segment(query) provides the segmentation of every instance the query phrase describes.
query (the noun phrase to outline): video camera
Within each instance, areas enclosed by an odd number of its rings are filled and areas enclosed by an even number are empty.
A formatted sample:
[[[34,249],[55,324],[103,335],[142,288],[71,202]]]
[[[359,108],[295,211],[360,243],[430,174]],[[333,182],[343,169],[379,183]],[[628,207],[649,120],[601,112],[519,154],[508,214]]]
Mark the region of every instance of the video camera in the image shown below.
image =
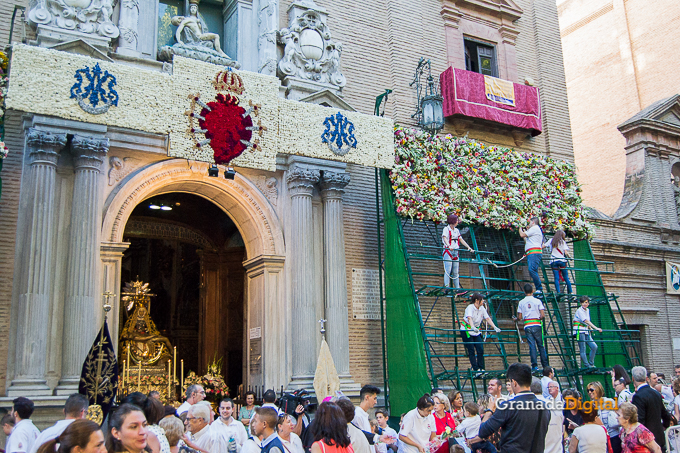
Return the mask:
[[[306,412],[315,410],[318,402],[316,397],[309,396],[309,394],[305,389],[300,389],[293,392],[283,394],[276,403],[279,408],[287,414],[295,416],[297,415],[295,411],[298,405],[303,405],[305,412]]]

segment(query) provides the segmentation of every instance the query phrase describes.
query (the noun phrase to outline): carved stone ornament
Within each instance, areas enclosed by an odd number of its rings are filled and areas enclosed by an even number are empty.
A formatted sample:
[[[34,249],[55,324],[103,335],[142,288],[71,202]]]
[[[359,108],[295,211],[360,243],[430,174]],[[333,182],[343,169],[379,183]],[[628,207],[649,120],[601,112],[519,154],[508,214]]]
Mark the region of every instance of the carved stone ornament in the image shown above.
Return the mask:
[[[171,18],[171,24],[177,27],[175,34],[176,43],[172,46],[163,46],[158,53],[158,60],[163,61],[172,61],[173,54],[222,66],[240,68],[240,64],[230,58],[221,48],[219,35],[209,31],[206,23],[198,13],[198,6],[199,0],[190,0],[189,16],[175,16]]]
[[[306,1],[291,5],[302,7],[297,15],[289,17],[289,27],[281,30],[278,38],[279,44],[284,46],[283,56],[278,65],[279,74],[282,78],[289,77],[295,77],[319,83],[327,83],[339,88],[345,87],[346,79],[340,71],[340,58],[342,50],[342,44],[332,40],[330,31],[326,24],[326,14],[311,1]]]
[[[29,6],[28,21],[32,23],[51,26],[62,29],[75,31],[87,34],[97,35],[107,38],[117,38],[119,34],[119,29],[111,20],[115,0],[33,0]]]

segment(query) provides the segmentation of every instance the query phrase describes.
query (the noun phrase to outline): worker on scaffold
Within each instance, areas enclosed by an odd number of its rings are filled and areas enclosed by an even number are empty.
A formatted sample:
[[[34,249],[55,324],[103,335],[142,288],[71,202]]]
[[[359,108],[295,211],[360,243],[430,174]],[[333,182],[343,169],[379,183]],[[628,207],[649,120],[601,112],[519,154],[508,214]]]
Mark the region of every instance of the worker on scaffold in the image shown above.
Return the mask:
[[[470,253],[474,251],[465,241],[461,236],[460,231],[456,227],[460,220],[456,214],[452,214],[447,216],[447,226],[443,229],[442,238],[443,247],[444,277],[444,287],[449,288],[451,279],[455,288],[460,288],[459,277],[459,254],[460,244],[464,245]]]
[[[542,260],[543,232],[540,226],[540,221],[538,217],[531,217],[528,227],[525,231],[521,226],[519,229],[520,236],[525,239],[525,254],[527,261],[529,273],[534,283],[536,289],[535,294],[540,297],[542,293],[542,287],[539,275],[539,268]]]
[[[591,322],[590,317],[589,308],[590,300],[588,296],[580,296],[581,307],[576,310],[573,319],[573,335],[576,339],[578,343],[581,360],[582,368],[595,368],[594,361],[598,347],[594,341],[591,334],[591,330],[596,330],[602,333],[602,329],[596,326]],[[589,356],[586,356],[586,347],[589,347]]]
[[[483,347],[484,341],[479,328],[484,320],[497,334],[502,330],[496,326],[490,317],[484,304],[483,296],[478,293],[474,293],[471,297],[470,304],[466,307],[463,318],[460,322],[461,336],[468,354],[472,370],[483,372],[485,371],[484,358],[484,351]]]

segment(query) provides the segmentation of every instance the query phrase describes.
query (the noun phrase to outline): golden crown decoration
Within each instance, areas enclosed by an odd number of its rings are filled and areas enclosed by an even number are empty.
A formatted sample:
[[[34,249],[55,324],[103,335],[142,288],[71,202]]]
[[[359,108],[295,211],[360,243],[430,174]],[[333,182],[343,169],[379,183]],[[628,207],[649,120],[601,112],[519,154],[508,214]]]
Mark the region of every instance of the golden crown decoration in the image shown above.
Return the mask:
[[[216,74],[215,78],[211,82],[217,91],[228,91],[239,95],[245,92],[244,82],[241,76],[230,70],[222,70]]]

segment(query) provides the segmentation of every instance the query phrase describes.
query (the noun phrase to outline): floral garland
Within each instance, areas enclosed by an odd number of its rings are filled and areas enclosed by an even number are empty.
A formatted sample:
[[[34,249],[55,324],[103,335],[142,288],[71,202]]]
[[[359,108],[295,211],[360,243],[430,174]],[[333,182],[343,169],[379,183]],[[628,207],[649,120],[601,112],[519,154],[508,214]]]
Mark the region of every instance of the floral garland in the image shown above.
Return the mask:
[[[206,393],[206,400],[212,402],[218,402],[229,395],[229,389],[224,380],[221,373],[222,363],[222,358],[215,360],[214,358],[213,363],[208,365],[208,369],[206,374],[202,376],[198,376],[195,372],[191,371],[188,376],[184,379],[183,393],[185,393],[189,386],[196,384],[201,385],[204,389]]]
[[[525,225],[530,217],[538,216],[547,229],[563,229],[577,237],[588,237],[592,235],[592,227],[587,220],[586,211],[580,195],[581,189],[576,177],[574,166],[566,162],[528,153],[522,153],[506,148],[491,146],[466,138],[430,136],[428,133],[397,127],[395,131],[395,164],[390,175],[396,198],[396,210],[400,215],[421,220],[445,221],[448,214],[456,213],[465,221],[499,229],[514,228]]]

